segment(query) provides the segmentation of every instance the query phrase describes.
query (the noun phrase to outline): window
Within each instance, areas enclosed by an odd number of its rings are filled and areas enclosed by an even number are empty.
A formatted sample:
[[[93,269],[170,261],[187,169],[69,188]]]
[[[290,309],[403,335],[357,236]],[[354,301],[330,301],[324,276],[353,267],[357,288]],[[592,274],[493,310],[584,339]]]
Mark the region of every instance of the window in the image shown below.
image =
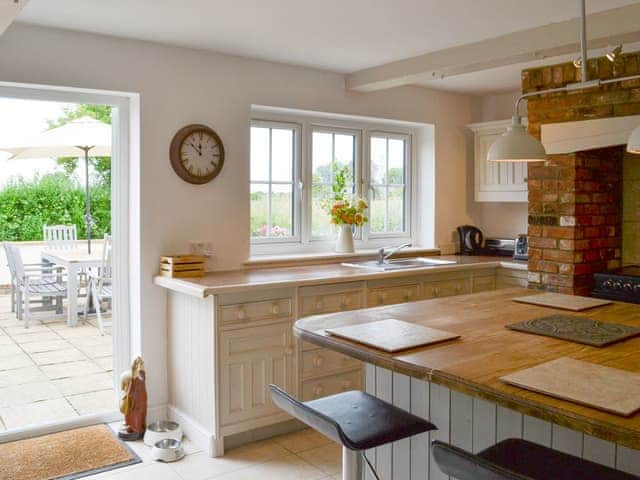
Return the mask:
[[[251,125],[250,144],[250,231],[253,240],[291,241],[298,238],[298,222],[296,218],[299,207],[295,203],[296,185],[295,179],[297,158],[296,149],[298,127],[294,125],[256,122]]]
[[[369,201],[370,231],[371,235],[380,234],[399,234],[407,232],[407,192],[408,138],[405,136],[382,134],[375,133],[370,136],[370,189]]]
[[[414,127],[363,121],[288,115],[277,112],[270,119],[252,121],[250,131],[250,223],[252,254],[269,254],[331,251],[336,230],[330,222],[329,207],[333,199],[332,185],[337,171],[346,168],[348,179],[347,189],[356,198],[367,198],[369,223],[353,230],[359,248],[375,248],[410,240],[412,235],[411,225],[412,145]]]
[[[314,128],[312,135],[312,163],[311,234],[311,238],[327,238],[331,235],[332,229],[330,222],[330,217],[327,211],[327,205],[332,201],[332,186],[336,169],[347,168],[349,177],[351,180],[350,189],[355,195],[355,184],[353,180],[356,170],[356,145],[357,137],[355,133],[351,133]]]

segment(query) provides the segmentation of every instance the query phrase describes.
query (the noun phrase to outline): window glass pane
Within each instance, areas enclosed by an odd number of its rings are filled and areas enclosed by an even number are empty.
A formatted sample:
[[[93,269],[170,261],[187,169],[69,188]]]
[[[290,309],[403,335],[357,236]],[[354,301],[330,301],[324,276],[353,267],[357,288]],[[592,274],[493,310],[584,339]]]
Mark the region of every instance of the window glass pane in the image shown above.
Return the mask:
[[[292,235],[293,227],[293,193],[291,185],[273,184],[272,189],[271,220],[271,230],[270,235],[273,237],[287,237]]]
[[[372,137],[371,140],[370,150],[371,162],[370,160],[371,168],[370,176],[372,184],[384,184],[386,180],[386,138]]]
[[[405,209],[404,200],[404,187],[388,187],[388,195],[387,232],[402,232],[405,230],[404,221],[404,213]]]
[[[269,181],[269,128],[257,127],[251,127],[250,140],[250,179],[253,181]]]
[[[404,184],[404,180],[405,176],[404,172],[405,164],[405,144],[404,140],[394,139],[389,139],[389,152],[388,175],[388,184]]]
[[[386,187],[382,186],[371,186],[370,193],[369,213],[370,223],[370,231],[376,233],[382,233],[386,231]]]
[[[256,237],[264,237],[268,236],[269,228],[268,215],[269,193],[269,188],[268,184],[251,184],[250,189],[250,226],[251,236]]]
[[[312,139],[312,174],[314,183],[319,183],[321,182],[330,183],[332,180],[331,170],[332,166],[332,135],[329,133],[313,132]]]
[[[335,160],[338,167],[348,167],[350,177],[353,178],[353,167],[355,155],[355,137],[351,135],[335,134]]]
[[[293,138],[294,132],[290,129],[272,129],[272,181],[282,181],[293,182]]]
[[[330,217],[327,210],[327,207],[331,201],[332,195],[331,186],[326,184],[314,184],[312,191],[312,236],[317,237],[330,235],[332,230],[332,226],[330,223]]]

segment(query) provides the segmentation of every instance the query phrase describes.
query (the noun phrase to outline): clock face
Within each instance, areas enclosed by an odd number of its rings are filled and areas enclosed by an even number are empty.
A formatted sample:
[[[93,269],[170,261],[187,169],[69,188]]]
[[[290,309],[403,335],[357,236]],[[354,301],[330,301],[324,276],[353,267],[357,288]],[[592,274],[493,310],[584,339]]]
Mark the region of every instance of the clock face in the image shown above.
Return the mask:
[[[177,132],[173,139],[170,150],[171,164],[178,175],[184,180],[190,183],[201,184],[209,182],[219,174],[224,162],[224,148],[220,137],[209,127],[202,125],[190,125]]]

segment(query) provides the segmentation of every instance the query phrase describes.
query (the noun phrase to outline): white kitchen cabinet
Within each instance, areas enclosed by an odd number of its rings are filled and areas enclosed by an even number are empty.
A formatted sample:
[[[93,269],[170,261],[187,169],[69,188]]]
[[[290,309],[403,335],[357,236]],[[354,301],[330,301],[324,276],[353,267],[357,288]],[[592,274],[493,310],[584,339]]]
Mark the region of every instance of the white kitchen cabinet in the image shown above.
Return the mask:
[[[488,150],[495,140],[503,134],[511,123],[511,119],[505,120],[471,124],[467,126],[474,134],[474,172],[475,200],[479,202],[528,202],[527,171],[527,164],[522,162],[513,163],[499,162],[491,162],[487,160]]]
[[[279,409],[272,403],[267,386],[275,383],[290,392],[296,392],[295,355],[295,343],[290,321],[263,326],[223,331],[220,335],[220,378],[222,388],[220,394],[221,423],[223,427],[235,423],[280,413]]]
[[[410,278],[401,278],[401,279],[370,281],[368,283],[367,302],[367,306],[371,307],[404,303],[418,300],[420,297],[420,284],[418,280]]]

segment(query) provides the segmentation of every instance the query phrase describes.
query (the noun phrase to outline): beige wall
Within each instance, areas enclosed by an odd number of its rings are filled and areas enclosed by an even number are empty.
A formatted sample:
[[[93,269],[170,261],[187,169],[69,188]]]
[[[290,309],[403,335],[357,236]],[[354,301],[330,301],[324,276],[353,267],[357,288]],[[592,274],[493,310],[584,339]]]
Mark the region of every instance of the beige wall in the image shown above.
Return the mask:
[[[527,233],[527,203],[505,203],[475,202],[471,193],[467,199],[469,200],[468,211],[474,222],[487,236],[508,237],[515,237],[518,233]],[[519,92],[508,93],[475,97],[472,103],[472,110],[473,122],[483,122],[509,119],[513,115],[515,102],[519,96]],[[471,192],[473,191],[473,136],[468,134],[468,158],[467,162],[469,175],[468,184]],[[520,111],[522,115],[526,115],[526,101]]]
[[[470,97],[410,87],[372,93],[355,93],[344,90],[344,76],[321,71],[136,41],[14,24],[0,39],[0,81],[59,85],[140,93],[141,103],[141,254],[141,350],[147,362],[152,405],[166,404],[166,292],[152,284],[160,253],[185,251],[190,240],[212,241],[218,257],[218,269],[239,268],[248,255],[248,176],[249,164],[248,127],[250,104],[257,104],[388,118],[435,124],[436,164],[436,213],[435,236],[437,243],[448,242],[456,225],[473,221],[466,211],[472,191],[464,189],[467,176],[465,126],[472,121]],[[225,143],[227,156],[222,174],[212,183],[202,186],[189,185],[178,178],[169,166],[168,153],[170,139],[177,129],[191,122],[206,123],[216,129]]]

